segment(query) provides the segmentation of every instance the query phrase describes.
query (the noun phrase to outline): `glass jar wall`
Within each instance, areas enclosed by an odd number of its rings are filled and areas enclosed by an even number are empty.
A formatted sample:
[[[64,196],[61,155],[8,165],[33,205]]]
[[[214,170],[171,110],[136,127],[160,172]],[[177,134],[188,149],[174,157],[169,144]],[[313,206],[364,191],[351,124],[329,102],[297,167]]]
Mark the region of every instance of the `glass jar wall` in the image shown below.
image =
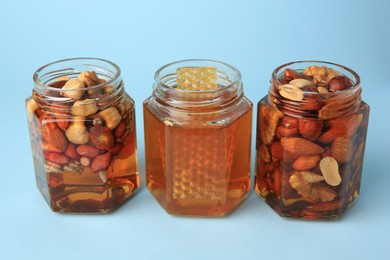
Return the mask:
[[[163,67],[156,72],[152,96],[144,101],[145,148],[146,160],[146,173],[147,187],[156,199],[168,213],[180,215],[215,216],[225,215],[243,201],[250,189],[250,166],[252,103],[244,97],[240,73],[236,68],[224,63],[207,60],[186,60],[172,63]]]
[[[331,63],[318,61],[300,61],[286,64],[276,68],[272,75],[271,86],[267,95],[258,104],[257,127],[257,140],[256,144],[257,154],[255,186],[255,191],[280,215],[286,217],[312,219],[334,219],[339,218],[358,196],[360,186],[369,113],[369,107],[361,98],[361,89],[359,76],[353,71],[343,66]]]
[[[38,69],[34,75],[34,87],[32,95],[26,101],[27,113],[37,185],[43,196],[53,211],[66,212],[106,212],[116,209],[139,188],[139,178],[138,174],[134,101],[126,94],[119,67],[111,62],[99,59],[89,58],[76,58],[53,62]]]

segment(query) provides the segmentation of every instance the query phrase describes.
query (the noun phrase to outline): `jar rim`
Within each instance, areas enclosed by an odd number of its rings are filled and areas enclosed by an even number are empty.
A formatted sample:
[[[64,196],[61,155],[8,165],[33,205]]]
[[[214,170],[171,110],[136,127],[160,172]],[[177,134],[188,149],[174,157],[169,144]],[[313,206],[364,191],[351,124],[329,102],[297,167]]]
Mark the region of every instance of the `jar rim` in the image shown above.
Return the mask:
[[[233,71],[235,78],[231,82],[229,85],[235,85],[241,82],[241,74],[239,70],[233,66],[227,63],[211,59],[184,59],[182,60],[174,61],[167,64],[161,67],[156,71],[154,75],[154,79],[157,84],[161,86],[165,89],[173,89],[172,87],[166,84],[161,81],[163,75],[161,75],[164,69],[183,63],[197,63],[199,62],[204,63],[208,63],[222,66],[227,68]],[[226,88],[219,88],[217,89],[200,91],[192,90],[176,89],[174,90],[183,93],[206,93],[204,94],[210,93],[214,93],[219,92],[224,90]]]
[[[90,61],[96,61],[108,64],[114,68],[114,75],[110,79],[105,82],[92,87],[87,87],[79,89],[76,89],[82,91],[91,90],[102,87],[103,86],[111,84],[117,80],[120,76],[121,72],[119,66],[112,62],[101,58],[85,57],[77,57],[75,58],[71,58],[63,59],[51,62],[42,66],[35,71],[33,75],[33,79],[35,84],[40,87],[51,91],[64,91],[60,88],[56,88],[42,82],[40,78],[44,75],[40,75],[42,71],[54,65],[73,61],[83,61],[81,60]],[[66,91],[71,91],[75,89],[67,89]]]
[[[334,67],[339,68],[349,73],[354,77],[350,80],[352,80],[353,84],[350,88],[343,90],[337,92],[341,92],[345,93],[350,91],[350,92],[354,91],[360,87],[360,76],[353,70],[343,65],[327,61],[315,60],[297,60],[299,61],[294,61],[283,64],[274,69],[272,73],[272,79],[278,81],[276,82],[280,82],[278,76],[280,75],[280,71],[283,69],[287,68],[289,66],[296,64],[302,64],[307,63],[313,65],[322,65],[324,66],[329,65]],[[304,91],[304,93],[308,93],[312,95],[328,95],[326,94],[320,94],[320,93]],[[335,93],[334,92],[330,92],[327,94],[331,95]],[[341,71],[337,71],[341,73],[343,72]]]

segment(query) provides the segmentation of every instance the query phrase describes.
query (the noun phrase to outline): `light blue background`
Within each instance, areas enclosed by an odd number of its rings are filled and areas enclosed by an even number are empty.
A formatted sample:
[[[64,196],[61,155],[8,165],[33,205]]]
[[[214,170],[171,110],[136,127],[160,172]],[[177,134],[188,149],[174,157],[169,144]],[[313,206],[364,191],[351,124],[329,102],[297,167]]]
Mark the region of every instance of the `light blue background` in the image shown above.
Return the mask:
[[[42,1],[0,0],[0,67],[1,75],[0,144],[1,205],[0,222],[0,259],[390,259],[390,166],[389,146],[390,50],[390,2],[385,0],[359,1],[256,1],[235,0],[213,1],[153,1],[149,0],[127,1]],[[339,222],[314,222],[290,220],[278,217],[253,191],[248,200],[231,215],[224,218],[192,218],[176,217],[166,214],[144,187],[144,162],[142,101],[150,95],[154,71],[168,62],[188,58],[209,58],[224,61],[235,66],[242,72],[246,95],[255,103],[266,94],[272,70],[279,65],[293,60],[310,59],[325,60],[343,64],[357,71],[362,78],[363,98],[371,107],[371,112],[361,194],[357,202]],[[31,94],[33,72],[42,65],[59,59],[82,56],[101,57],[117,63],[121,68],[127,91],[136,100],[140,172],[143,180],[140,192],[112,215],[68,215],[52,213],[36,188],[23,100]]]

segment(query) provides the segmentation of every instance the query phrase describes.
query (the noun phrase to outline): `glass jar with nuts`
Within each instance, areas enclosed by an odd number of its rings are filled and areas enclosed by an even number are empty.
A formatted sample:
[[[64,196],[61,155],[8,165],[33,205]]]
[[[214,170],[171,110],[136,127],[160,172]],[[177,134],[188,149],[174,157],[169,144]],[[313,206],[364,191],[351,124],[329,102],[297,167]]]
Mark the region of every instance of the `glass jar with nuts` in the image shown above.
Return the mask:
[[[113,63],[105,60],[92,58],[76,58],[53,62],[38,69],[33,76],[34,82],[34,88],[31,96],[26,101],[27,114],[37,186],[45,199],[53,211],[64,212],[108,212],[115,209],[125,202],[139,187],[139,180],[137,164],[137,157],[134,102],[125,91],[119,67]]]
[[[255,190],[278,214],[285,217],[311,219],[338,219],[358,196],[360,187],[364,152],[369,114],[369,107],[361,98],[360,77],[352,70],[343,66],[327,62],[315,61],[300,61],[282,65],[274,70],[268,95],[258,102],[257,133],[257,140],[256,144],[257,154]]]

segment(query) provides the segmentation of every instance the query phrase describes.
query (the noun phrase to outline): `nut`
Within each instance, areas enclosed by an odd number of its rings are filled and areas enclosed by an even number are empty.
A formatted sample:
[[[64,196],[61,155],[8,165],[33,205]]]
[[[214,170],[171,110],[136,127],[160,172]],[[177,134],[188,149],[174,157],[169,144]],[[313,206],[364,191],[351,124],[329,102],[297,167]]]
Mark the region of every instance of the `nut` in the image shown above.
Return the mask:
[[[289,137],[297,135],[299,132],[298,128],[288,128],[282,125],[277,128],[277,132],[276,134],[278,138]]]
[[[302,156],[298,158],[293,162],[291,166],[296,170],[299,171],[306,171],[311,169],[317,166],[319,161],[320,161],[321,157],[317,155],[315,156]]]
[[[38,106],[35,100],[31,98],[26,103],[27,113],[27,117],[29,122],[32,122],[34,117],[36,116],[35,114],[36,110],[37,112]]]
[[[313,141],[317,139],[320,135],[323,127],[323,125],[322,121],[317,120],[313,120],[300,118],[299,121],[299,130],[301,135],[305,138]]]
[[[110,107],[98,113],[99,117],[101,117],[105,122],[107,127],[112,130],[116,128],[119,124],[121,121],[122,117],[119,113],[117,109],[114,107]]]
[[[290,69],[286,68],[284,72],[284,79],[285,79],[289,81],[294,80],[292,79],[297,79],[302,78],[302,75],[297,73],[295,70]]]
[[[67,142],[65,137],[63,133],[58,127],[53,118],[49,116],[45,115],[41,117],[41,132],[42,138],[45,144],[46,151],[60,152],[60,153],[64,152],[67,148]]]
[[[259,153],[261,157],[265,162],[270,163],[271,161],[271,157],[268,147],[265,145],[261,145],[259,148]]]
[[[70,122],[69,118],[65,117],[66,116],[62,116],[60,117],[56,117],[56,123],[59,128],[64,131],[70,126]]]
[[[329,143],[336,139],[338,137],[349,137],[353,135],[355,133],[361,122],[363,117],[361,113],[357,115],[355,114],[348,117],[339,118],[331,120],[329,120],[330,127],[328,131],[327,131],[318,138],[318,142],[319,141],[323,143]]]
[[[61,89],[66,83],[69,80],[58,80],[57,78],[57,81],[50,83],[49,86],[55,88]]]
[[[271,144],[275,136],[279,120],[279,119],[283,117],[283,113],[278,110],[266,108],[265,106],[260,106],[259,113],[258,129],[260,129],[260,137],[263,144]]]
[[[77,153],[81,156],[91,158],[96,157],[100,153],[98,149],[92,146],[88,145],[79,145],[77,148]]]
[[[107,152],[107,153],[102,154],[95,157],[92,162],[91,164],[91,168],[94,173],[105,170],[110,166],[112,156],[111,153]]]
[[[352,82],[351,81],[348,77],[340,75],[332,78],[329,82],[329,90],[332,91],[341,91],[349,88],[352,86]]]
[[[94,71],[85,71],[87,72],[83,72],[78,76],[78,80],[82,81],[83,82],[85,86],[90,87],[95,86],[100,84],[100,80],[99,78]]]
[[[315,86],[314,82],[306,79],[300,78],[296,79],[294,79],[289,82],[290,85],[294,85],[296,87],[300,88],[311,87]]]
[[[317,91],[321,94],[328,94],[329,92],[330,91],[326,88],[321,86],[317,88]]]
[[[72,143],[69,143],[69,144],[65,152],[65,155],[70,158],[74,160],[78,161],[80,156],[78,154],[76,149],[76,145]]]
[[[338,186],[341,182],[341,178],[339,172],[338,164],[336,160],[332,157],[328,156],[322,159],[319,164],[321,172],[326,182],[327,183],[332,186]]]
[[[86,99],[84,100],[77,101],[73,104],[71,112],[73,116],[82,116],[84,117],[95,114],[98,110],[98,107],[93,99]]]
[[[338,72],[330,68],[328,68],[324,66],[309,66],[304,70],[303,74],[306,76],[313,77],[313,80],[315,84],[322,85],[327,85],[331,79],[339,74]]]
[[[310,141],[306,140],[302,138],[292,137],[288,138],[282,138],[281,140],[281,144],[284,150],[289,153],[296,157],[305,156],[310,156],[317,155],[323,152],[323,148],[316,144]]]
[[[318,183],[325,179],[324,177],[308,171],[300,171],[292,174],[289,180],[290,184],[304,199],[308,199],[314,202],[320,201],[324,202],[333,201],[337,195],[336,192],[329,188]]]
[[[112,147],[112,148],[108,150],[112,155],[116,155],[119,154],[124,146],[123,144],[118,143],[116,144]]]
[[[68,80],[62,88],[62,90],[66,90],[61,92],[61,95],[66,97],[71,98],[75,100],[79,100],[83,95],[83,91],[81,89],[85,88],[85,86],[83,82],[79,80],[75,79]]]
[[[293,85],[288,84],[284,84],[279,86],[279,92],[281,96],[287,99],[295,101],[302,101],[304,97],[304,92],[299,88]]]
[[[84,144],[88,142],[89,138],[89,133],[88,133],[84,124],[85,117],[74,116],[72,124],[69,127],[65,132],[66,136],[70,142],[71,142],[75,144]]]
[[[69,158],[66,156],[60,153],[52,152],[45,152],[44,155],[45,158],[50,161],[56,164],[61,165],[65,165],[69,163]]]
[[[81,157],[80,160],[80,164],[85,167],[88,167],[90,164],[90,159],[86,157]]]
[[[114,137],[110,129],[109,128],[105,126],[96,125],[90,129],[90,139],[92,143],[97,149],[102,150],[107,150],[111,149],[114,144]]]
[[[123,135],[126,129],[126,125],[124,120],[122,120],[116,128],[114,134],[115,132],[115,137],[118,138],[122,138]]]
[[[330,155],[337,160],[338,163],[343,164],[341,163],[346,163],[351,159],[352,153],[351,153],[353,145],[349,139],[344,137],[337,137],[333,142],[330,148]]]

